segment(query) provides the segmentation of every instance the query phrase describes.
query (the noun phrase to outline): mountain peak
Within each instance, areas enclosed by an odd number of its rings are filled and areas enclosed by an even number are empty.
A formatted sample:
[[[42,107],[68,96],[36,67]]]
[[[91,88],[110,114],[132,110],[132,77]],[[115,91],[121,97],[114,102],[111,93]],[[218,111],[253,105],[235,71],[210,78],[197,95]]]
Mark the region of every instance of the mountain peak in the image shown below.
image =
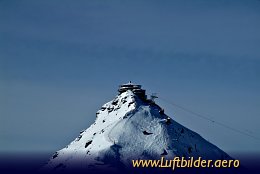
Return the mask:
[[[195,157],[202,157],[205,159],[223,159],[230,158],[226,153],[204,139],[198,134],[181,125],[165,114],[162,108],[156,104],[153,100],[147,99],[144,88],[143,90],[140,85],[130,83],[120,85],[118,90],[119,94],[112,100],[104,105],[97,111],[95,122],[87,129],[81,132],[79,136],[66,147],[55,153],[48,163],[45,167],[54,169],[77,168],[93,168],[102,166],[105,167],[123,167],[131,165],[131,160],[136,159],[159,159],[162,155],[166,158],[173,158],[174,156]]]

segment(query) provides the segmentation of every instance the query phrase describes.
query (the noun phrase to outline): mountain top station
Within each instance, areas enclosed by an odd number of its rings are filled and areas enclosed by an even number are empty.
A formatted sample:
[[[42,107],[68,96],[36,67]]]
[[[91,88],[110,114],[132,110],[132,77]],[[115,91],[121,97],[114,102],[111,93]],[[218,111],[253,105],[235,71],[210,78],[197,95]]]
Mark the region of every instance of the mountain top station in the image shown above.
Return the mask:
[[[148,98],[147,97],[145,93],[146,90],[142,89],[141,86],[141,85],[134,84],[130,81],[129,83],[120,85],[118,90],[119,94],[123,94],[122,93],[127,91],[130,90],[135,94],[141,98],[144,99]]]

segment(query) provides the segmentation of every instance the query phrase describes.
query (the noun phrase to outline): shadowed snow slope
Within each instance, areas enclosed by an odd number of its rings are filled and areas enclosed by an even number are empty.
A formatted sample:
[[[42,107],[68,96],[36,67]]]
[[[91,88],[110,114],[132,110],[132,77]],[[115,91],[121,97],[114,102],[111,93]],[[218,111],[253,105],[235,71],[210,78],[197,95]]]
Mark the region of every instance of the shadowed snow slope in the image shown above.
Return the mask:
[[[224,152],[204,139],[196,133],[186,128],[164,114],[163,110],[152,101],[140,98],[130,90],[120,94],[113,100],[103,105],[97,113],[97,117],[94,123],[87,129],[81,132],[79,136],[66,147],[55,153],[48,163],[45,168],[61,170],[63,169],[78,168],[124,168],[131,165],[132,159],[159,159],[163,156],[172,160],[174,156],[195,157],[201,157],[205,159],[229,159],[230,157]]]

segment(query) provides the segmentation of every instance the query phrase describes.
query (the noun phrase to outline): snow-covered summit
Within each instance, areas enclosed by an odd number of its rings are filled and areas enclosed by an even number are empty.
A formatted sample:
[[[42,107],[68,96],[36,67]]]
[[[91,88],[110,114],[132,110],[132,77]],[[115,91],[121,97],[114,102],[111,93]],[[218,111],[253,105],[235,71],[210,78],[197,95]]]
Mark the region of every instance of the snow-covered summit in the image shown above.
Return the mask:
[[[141,85],[130,84],[121,85],[119,89],[119,94],[111,101],[105,104],[97,111],[95,122],[88,128],[80,133],[80,135],[66,147],[56,152],[49,161],[45,168],[58,169],[63,169],[78,168],[83,169],[105,167],[124,168],[131,165],[132,159],[158,159],[162,156],[173,159],[174,156],[195,157],[201,157],[205,159],[223,159],[230,158],[227,154],[214,145],[205,140],[198,134],[181,125],[163,113],[163,109],[151,100],[147,99],[145,94],[145,90],[141,89]]]

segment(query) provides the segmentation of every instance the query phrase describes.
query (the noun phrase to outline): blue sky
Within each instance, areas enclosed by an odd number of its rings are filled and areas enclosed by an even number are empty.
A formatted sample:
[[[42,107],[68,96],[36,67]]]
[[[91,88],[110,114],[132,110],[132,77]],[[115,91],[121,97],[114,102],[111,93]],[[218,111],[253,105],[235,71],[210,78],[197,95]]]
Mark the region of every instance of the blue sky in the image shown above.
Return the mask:
[[[256,136],[260,137],[259,121],[260,87],[259,77],[260,73],[260,1],[254,0],[203,0],[143,1],[72,1],[65,0],[47,1],[30,0],[18,1],[1,0],[0,5],[0,133],[1,140],[0,151],[26,152],[30,151],[41,152],[53,152],[65,146],[78,135],[80,130],[87,128],[95,120],[95,112],[106,102],[112,99],[117,93],[117,85],[130,81],[140,83],[149,92],[157,92],[161,96],[197,112],[203,114],[241,130],[248,131]],[[165,108],[167,114],[180,123],[195,131],[227,152],[233,154],[237,152],[259,152],[259,141],[247,137],[202,120],[158,100],[159,104]]]

